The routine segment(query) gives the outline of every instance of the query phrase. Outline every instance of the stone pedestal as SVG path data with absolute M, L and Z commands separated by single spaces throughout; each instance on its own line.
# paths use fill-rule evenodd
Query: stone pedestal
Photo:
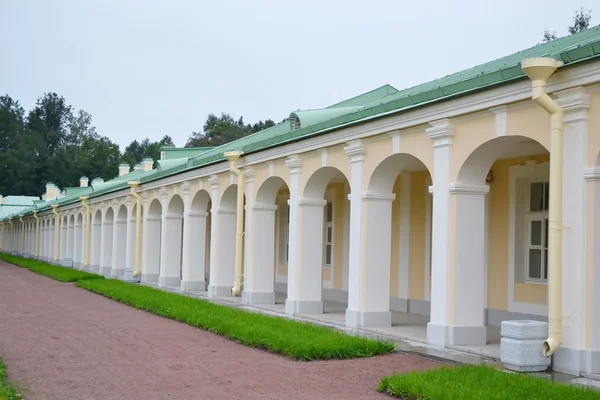
M 552 358 L 546 357 L 543 353 L 543 344 L 547 337 L 548 331 L 548 324 L 544 322 L 529 320 L 518 320 L 514 321 L 503 321 L 501 324 L 501 361 L 507 369 L 522 372 L 534 372 L 545 371 L 550 364 Z

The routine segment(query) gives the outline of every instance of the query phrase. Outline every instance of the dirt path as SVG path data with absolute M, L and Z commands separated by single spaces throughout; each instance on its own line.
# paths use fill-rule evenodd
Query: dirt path
M 0 355 L 8 364 L 10 381 L 27 385 L 29 394 L 25 397 L 32 400 L 61 399 L 85 400 L 90 399 L 108 400 L 115 399 L 135 400 L 198 399 L 355 399 L 387 398 L 374 390 L 379 378 L 394 371 L 433 367 L 439 364 L 419 357 L 397 354 L 358 360 L 315 362 L 296 362 L 258 350 L 247 348 L 207 332 L 128 307 L 68 284 L 61 283 L 0 261 Z

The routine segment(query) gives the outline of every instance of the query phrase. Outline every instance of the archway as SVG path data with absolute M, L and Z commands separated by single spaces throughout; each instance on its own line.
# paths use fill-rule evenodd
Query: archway
M 214 198 L 213 207 L 211 233 L 210 274 L 210 283 L 208 289 L 208 295 L 211 297 L 222 297 L 231 296 L 231 291 L 234 285 L 235 279 L 235 255 L 236 233 L 237 199 L 237 185 L 234 184 L 227 187 L 223 193 L 220 200 Z
M 100 244 L 101 244 L 100 261 L 100 273 L 103 275 L 110 275 L 112 268 L 113 251 L 114 217 L 114 212 L 112 207 L 108 207 L 104 216 L 101 235 L 102 237 Z
M 181 278 L 181 291 L 205 291 L 207 279 L 207 266 L 209 261 L 210 247 L 210 219 L 209 208 L 211 201 L 210 196 L 206 190 L 200 190 L 194 196 L 190 206 L 190 210 L 185 213 L 182 264 Z
M 159 286 L 175 286 L 179 287 L 181 284 L 181 263 L 183 218 L 184 204 L 182 199 L 179 195 L 175 194 L 171 198 L 167 206 L 166 214 L 164 214 L 161 238 L 162 249 L 159 282 Z
M 288 283 L 288 296 L 286 302 L 286 312 L 294 314 L 303 313 L 320 313 L 324 312 L 341 313 L 345 311 L 347 300 L 347 293 L 344 289 L 344 276 L 348 274 L 349 207 L 347 199 L 350 189 L 347 177 L 335 167 L 321 167 L 312 174 L 305 185 L 295 211 L 293 203 L 290 212 L 290 256 Z M 294 226 L 294 218 L 297 218 L 297 226 Z M 328 300 L 324 308 L 323 300 Z M 298 274 L 299 269 L 302 273 Z
M 99 272 L 100 268 L 101 261 L 102 233 L 102 211 L 99 209 L 97 209 L 92 218 L 91 236 L 90 243 L 90 270 L 93 272 Z
M 124 204 L 119 207 L 113 227 L 113 248 L 112 261 L 111 276 L 124 276 L 126 260 L 127 232 L 127 208 Z
M 158 283 L 161 255 L 161 229 L 162 207 L 159 199 L 154 199 L 149 205 L 143 226 L 142 262 L 142 273 L 141 282 Z

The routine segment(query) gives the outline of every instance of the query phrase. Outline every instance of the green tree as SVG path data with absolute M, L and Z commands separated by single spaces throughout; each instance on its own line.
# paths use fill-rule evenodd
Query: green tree
M 140 142 L 136 140 L 132 141 L 125 149 L 122 156 L 122 162 L 127 163 L 132 167 L 136 164 L 141 162 L 144 158 L 148 157 L 152 158 L 155 164 L 160 158 L 160 148 L 163 146 L 175 146 L 173 140 L 169 135 L 165 135 L 163 138 L 155 142 L 151 142 L 147 137 Z
M 218 146 L 271 127 L 276 125 L 274 121 L 270 119 L 264 121 L 260 121 L 252 125 L 244 123 L 243 116 L 236 121 L 229 113 L 221 113 L 220 117 L 210 113 L 204 125 L 202 132 L 192 132 L 185 146 L 186 147 Z
M 574 34 L 582 31 L 588 29 L 591 19 L 591 10 L 587 11 L 581 6 L 580 10 L 576 11 L 573 17 L 573 24 L 567 27 L 569 34 Z M 550 31 L 546 29 L 543 35 L 543 42 L 549 42 L 558 38 L 556 31 Z

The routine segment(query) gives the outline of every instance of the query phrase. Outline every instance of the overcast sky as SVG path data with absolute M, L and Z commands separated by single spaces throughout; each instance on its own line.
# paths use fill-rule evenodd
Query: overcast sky
M 478 0 L 451 1 L 335 0 L 270 1 L 264 0 L 160 1 L 139 0 L 53 1 L 0 0 L 0 94 L 8 94 L 29 110 L 44 92 L 57 92 L 75 108 L 89 112 L 99 133 L 109 137 L 123 148 L 135 138 L 157 140 L 166 134 L 171 135 L 177 146 L 183 146 L 191 132 L 201 130 L 208 114 L 227 112 L 250 123 L 270 118 L 278 122 L 297 109 L 320 108 L 386 84 L 400 89 L 428 81 L 532 46 L 541 41 L 544 29 L 556 30 L 559 37 L 566 34 L 574 12 L 580 5 L 592 10 L 592 25 L 600 24 L 600 0 L 559 1 L 555 0 L 505 0 L 501 2 Z

